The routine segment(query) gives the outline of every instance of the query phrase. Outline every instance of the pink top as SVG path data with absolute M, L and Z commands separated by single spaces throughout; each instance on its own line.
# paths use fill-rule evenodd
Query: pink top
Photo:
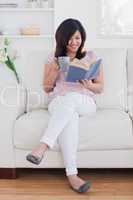
M 95 99 L 95 94 L 93 92 L 88 89 L 84 88 L 85 87 L 81 85 L 83 84 L 78 83 L 68 82 L 65 81 L 65 71 L 64 73 L 61 69 L 59 72 L 59 75 L 56 81 L 56 85 L 53 90 L 52 92 L 48 93 L 48 103 L 50 103 L 50 101 L 58 95 L 64 95 L 69 92 L 77 92 L 83 94 L 88 95 Z M 88 51 L 85 56 L 86 57 L 84 57 L 79 61 L 90 63 L 96 60 L 97 59 L 95 54 L 91 51 Z M 46 63 L 50 63 L 50 62 L 54 61 L 55 57 L 54 58 L 54 54 L 51 54 L 48 58 L 46 62 Z

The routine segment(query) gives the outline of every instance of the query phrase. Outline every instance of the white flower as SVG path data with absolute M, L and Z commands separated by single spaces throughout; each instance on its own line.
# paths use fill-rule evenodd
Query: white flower
M 4 43 L 6 47 L 10 45 L 10 41 L 9 38 L 5 38 L 4 41 Z
M 8 54 L 10 58 L 10 59 L 14 61 L 15 60 L 19 57 L 18 54 L 17 50 L 14 50 L 10 48 L 8 48 Z
M 8 60 L 7 57 L 8 56 L 4 49 L 0 49 L 0 62 L 4 63 Z

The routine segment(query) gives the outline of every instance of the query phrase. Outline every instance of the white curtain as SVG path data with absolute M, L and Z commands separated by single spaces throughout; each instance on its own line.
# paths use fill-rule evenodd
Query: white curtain
M 101 16 L 100 33 L 103 35 L 133 35 L 133 0 L 101 0 Z

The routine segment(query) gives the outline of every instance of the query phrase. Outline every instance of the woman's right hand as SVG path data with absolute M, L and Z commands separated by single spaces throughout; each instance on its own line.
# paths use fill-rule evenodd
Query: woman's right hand
M 56 61 L 56 60 L 54 61 L 49 63 L 45 65 L 44 82 L 43 80 L 44 89 L 47 93 L 48 92 L 52 91 L 55 85 L 56 80 L 59 74 L 59 67 Z

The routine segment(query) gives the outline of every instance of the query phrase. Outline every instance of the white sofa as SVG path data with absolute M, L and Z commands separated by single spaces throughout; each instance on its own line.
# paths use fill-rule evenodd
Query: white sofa
M 133 168 L 133 86 L 133 80 L 132 76 L 133 72 L 133 49 L 94 49 L 97 55 L 103 58 L 104 68 L 104 77 L 105 83 L 104 92 L 96 97 L 97 105 L 97 114 L 90 117 L 85 116 L 80 118 L 79 131 L 80 139 L 78 152 L 77 154 L 78 158 L 77 162 L 79 168 Z M 47 152 L 45 157 L 39 166 L 34 165 L 26 161 L 25 157 L 30 152 L 32 148 L 38 145 L 41 136 L 45 130 L 49 119 L 49 114 L 47 110 L 47 96 L 42 87 L 42 80 L 44 69 L 44 60 L 48 52 L 36 52 L 35 51 L 27 53 L 22 61 L 21 57 L 17 64 L 19 64 L 19 72 L 22 81 L 22 85 L 17 85 L 13 73 L 4 67 L 0 67 L 0 119 L 1 123 L 0 128 L 0 133 L 1 137 L 0 144 L 0 176 L 5 177 L 16 178 L 16 168 L 63 168 L 63 162 L 58 144 L 57 142 L 53 149 L 48 151 Z

